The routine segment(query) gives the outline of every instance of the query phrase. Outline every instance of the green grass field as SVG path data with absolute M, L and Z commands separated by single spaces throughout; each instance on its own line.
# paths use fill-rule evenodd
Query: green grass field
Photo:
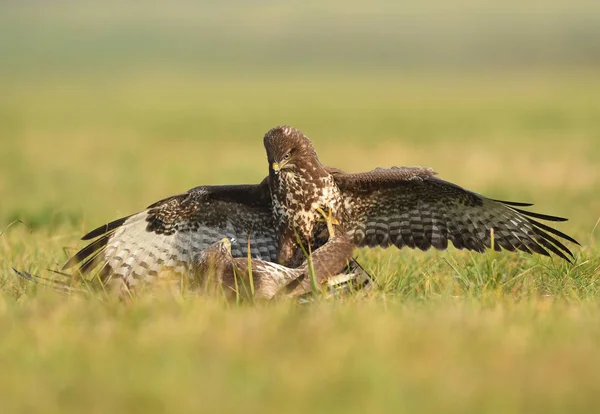
M 58 57 L 86 56 L 69 69 L 68 60 L 37 62 L 75 27 L 82 29 L 89 16 L 54 24 L 64 32 L 46 29 L 60 17 L 12 10 L 17 19 L 1 29 L 19 36 L 25 49 L 10 49 L 6 36 L 0 39 L 0 52 L 12 51 L 13 60 L 1 69 L 2 91 L 0 99 L 0 328 L 0 411 L 4 413 L 323 412 L 596 412 L 600 407 L 600 81 L 596 67 L 582 65 L 436 71 L 402 70 L 392 65 L 348 71 L 337 65 L 280 70 L 240 69 L 234 65 L 197 70 L 196 63 L 174 58 L 167 46 L 158 49 L 169 65 L 144 60 L 153 50 L 126 46 L 122 52 L 139 64 L 114 65 L 123 56 L 102 47 L 127 34 L 123 22 L 107 14 L 81 33 L 81 44 L 69 39 L 76 51 Z M 78 238 L 97 225 L 140 210 L 156 200 L 202 184 L 259 182 L 268 170 L 261 138 L 273 125 L 292 124 L 310 136 L 323 163 L 353 172 L 396 165 L 432 166 L 440 177 L 493 198 L 536 203 L 533 211 L 570 218 L 556 227 L 579 240 L 573 265 L 558 259 L 507 253 L 472 254 L 450 248 L 446 252 L 381 249 L 356 251 L 361 262 L 377 277 L 378 286 L 369 292 L 303 306 L 285 302 L 239 306 L 205 298 L 140 298 L 129 305 L 93 298 L 65 297 L 15 277 L 12 268 L 48 275 L 84 244 Z M 112 18 L 117 29 L 108 40 L 95 37 Z M 114 61 L 104 62 L 83 46 L 92 43 Z M 26 37 L 29 28 L 46 41 L 39 44 Z

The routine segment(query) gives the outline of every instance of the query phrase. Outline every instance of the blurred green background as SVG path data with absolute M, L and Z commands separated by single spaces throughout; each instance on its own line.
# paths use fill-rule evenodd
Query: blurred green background
M 497 4 L 463 1 L 403 5 L 388 1 L 362 2 L 146 2 L 8 2 L 3 2 L 0 17 L 0 88 L 0 193 L 6 196 L 0 206 L 0 216 L 6 223 L 20 217 L 33 226 L 47 226 L 62 220 L 93 219 L 91 224 L 140 209 L 154 200 L 199 184 L 259 181 L 266 172 L 261 136 L 274 125 L 291 124 L 303 130 L 313 141 L 324 163 L 353 171 L 391 165 L 423 165 L 435 167 L 443 177 L 498 197 L 525 197 L 533 202 L 536 189 L 570 194 L 556 202 L 577 204 L 582 189 L 589 189 L 598 183 L 597 155 L 600 151 L 600 41 L 600 6 L 594 2 L 505 2 Z M 569 212 L 547 203 L 543 208 L 557 215 Z
M 598 330 L 600 182 L 600 3 L 568 0 L 523 2 L 428 1 L 411 4 L 389 1 L 239 1 L 167 2 L 2 1 L 0 9 L 0 330 L 7 333 L 0 344 L 0 364 L 4 370 L 0 403 L 5 412 L 150 412 L 214 410 L 243 410 L 247 412 L 359 412 L 383 410 L 474 412 L 593 412 L 597 407 L 600 334 Z M 536 211 L 570 218 L 558 227 L 581 241 L 575 265 L 523 255 L 377 250 L 360 252 L 361 261 L 380 279 L 381 286 L 366 298 L 314 305 L 307 312 L 286 304 L 232 310 L 206 302 L 149 302 L 126 307 L 52 298 L 16 279 L 11 267 L 37 272 L 58 266 L 81 245 L 79 236 L 102 223 L 140 210 L 156 200 L 202 184 L 259 182 L 268 172 L 261 136 L 281 123 L 296 126 L 312 139 L 322 162 L 351 172 L 398 165 L 431 166 L 445 179 L 494 198 L 534 202 Z

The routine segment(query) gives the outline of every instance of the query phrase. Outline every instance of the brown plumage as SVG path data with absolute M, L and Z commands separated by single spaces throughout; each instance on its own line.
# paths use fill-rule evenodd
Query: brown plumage
M 254 300 L 258 299 L 268 300 L 285 297 L 294 298 L 313 293 L 315 289 L 322 291 L 326 288 L 334 293 L 349 286 L 347 282 L 358 288 L 367 285 L 371 280 L 363 270 L 346 259 L 351 256 L 354 246 L 346 233 L 338 233 L 316 251 L 309 255 L 298 268 L 290 268 L 272 262 L 257 259 L 233 258 L 231 252 L 231 241 L 225 238 L 211 245 L 199 254 L 190 270 L 185 284 L 188 292 L 197 293 L 223 295 L 228 299 Z M 93 286 L 79 285 L 71 279 L 68 274 L 57 272 L 58 277 L 46 278 L 14 269 L 18 275 L 30 281 L 48 286 L 62 293 L 86 294 Z M 155 286 L 148 277 L 141 280 L 122 278 L 113 278 L 108 276 L 98 288 L 102 289 L 112 285 L 112 291 L 120 293 L 123 298 L 128 298 L 139 291 L 153 291 Z M 343 274 L 345 279 L 339 280 L 332 279 Z M 177 280 L 176 287 L 182 286 Z M 128 283 L 132 281 L 141 283 Z
M 227 238 L 210 246 L 199 256 L 198 260 L 191 273 L 193 281 L 192 290 L 198 287 L 200 291 L 217 288 L 221 290 L 229 300 L 238 297 L 246 299 L 251 296 L 255 299 L 271 299 L 275 297 L 295 297 L 312 292 L 313 288 L 311 280 L 311 275 L 318 288 L 326 283 L 331 277 L 336 276 L 349 269 L 354 272 L 348 277 L 363 277 L 359 269 L 353 269 L 349 267 L 348 258 L 351 257 L 354 246 L 347 235 L 342 233 L 332 238 L 320 248 L 314 252 L 297 268 L 291 268 L 268 261 L 255 259 L 250 261 L 246 258 L 232 258 L 231 253 L 231 243 Z M 252 276 L 252 288 L 249 280 Z
M 329 170 L 321 164 L 309 139 L 299 131 L 291 127 L 277 127 L 265 134 L 264 142 L 269 166 L 269 177 L 271 200 L 277 244 L 277 261 L 282 264 L 296 267 L 302 260 L 302 249 L 307 250 L 309 246 L 315 248 L 326 241 L 328 236 L 316 208 L 326 209 L 339 220 L 344 214 L 341 194 Z
M 395 167 L 362 173 L 348 174 L 321 164 L 309 139 L 293 127 L 277 127 L 266 133 L 264 141 L 269 167 L 269 176 L 258 185 L 203 186 L 153 204 L 145 211 L 100 227 L 85 236 L 85 240 L 95 239 L 66 263 L 66 269 L 76 266 L 85 274 L 100 266 L 103 276 L 116 275 L 134 286 L 140 279 L 153 281 L 164 269 L 172 273 L 189 274 L 197 263 L 201 252 L 222 238 L 236 239 L 231 246 L 232 257 L 246 257 L 248 239 L 251 246 L 250 253 L 253 258 L 298 268 L 304 259 L 302 248 L 310 248 L 313 252 L 328 241 L 328 234 L 316 208 L 329 210 L 355 246 L 387 246 L 446 249 L 449 240 L 457 247 L 482 252 L 492 245 L 491 233 L 493 228 L 495 249 L 547 255 L 551 252 L 566 260 L 574 256 L 560 239 L 578 244 L 573 238 L 538 221 L 565 221 L 563 218 L 539 214 L 520 209 L 531 204 L 506 202 L 490 199 L 435 177 L 432 169 Z

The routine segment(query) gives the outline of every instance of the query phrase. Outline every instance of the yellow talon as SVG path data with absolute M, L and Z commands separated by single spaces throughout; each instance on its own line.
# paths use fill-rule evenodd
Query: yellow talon
M 316 210 L 319 213 L 323 216 L 323 220 L 327 225 L 328 230 L 330 237 L 334 237 L 335 234 L 333 225 L 338 225 L 340 224 L 338 220 L 334 217 L 333 216 L 332 209 L 328 209 L 328 213 L 325 213 L 325 212 L 321 207 L 317 207 Z

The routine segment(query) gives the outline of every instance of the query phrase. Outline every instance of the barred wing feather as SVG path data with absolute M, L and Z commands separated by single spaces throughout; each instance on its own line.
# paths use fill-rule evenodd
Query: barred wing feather
M 346 209 L 349 215 L 346 229 L 356 245 L 373 247 L 394 245 L 400 248 L 404 246 L 426 250 L 432 247 L 442 250 L 446 249 L 449 241 L 457 248 L 482 252 L 492 245 L 491 233 L 493 228 L 495 250 L 521 251 L 546 255 L 551 252 L 568 261 L 574 256 L 560 239 L 578 244 L 577 240 L 534 219 L 558 222 L 567 219 L 535 213 L 518 208 L 528 206 L 532 204 L 499 201 L 487 198 L 435 177 L 433 170 L 416 167 L 394 167 L 389 169 L 378 169 L 365 173 L 353 174 L 335 173 L 334 177 L 343 195 Z
M 155 203 L 142 212 L 112 222 L 98 228 L 84 236 L 84 240 L 94 240 L 76 254 L 64 265 L 65 270 L 76 266 L 83 275 L 99 267 L 101 276 L 119 275 L 128 283 L 135 285 L 134 279 L 153 278 L 163 271 L 184 274 L 189 270 L 200 252 L 224 237 L 235 240 L 232 244 L 232 256 L 237 257 L 246 257 L 248 239 L 252 257 L 274 261 L 277 249 L 267 182 L 256 185 L 220 186 L 197 187 L 184 194 L 174 196 Z

